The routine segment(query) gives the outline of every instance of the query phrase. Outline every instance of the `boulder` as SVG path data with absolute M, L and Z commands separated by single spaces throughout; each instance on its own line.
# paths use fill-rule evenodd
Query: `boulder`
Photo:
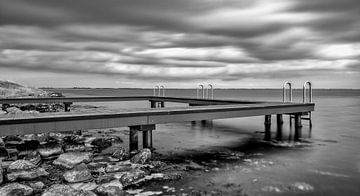
M 127 156 L 125 148 L 121 147 L 122 146 L 114 145 L 116 146 L 112 146 L 105 149 L 101 151 L 100 155 L 108 155 L 112 157 L 120 160 L 120 161 L 125 159 L 126 155 Z
M 105 170 L 107 173 L 116 172 L 122 172 L 132 170 L 132 168 L 133 168 L 131 164 L 127 164 L 119 163 L 118 164 L 108 165 L 105 169 Z
M 77 190 L 89 191 L 93 191 L 99 186 L 94 182 L 79 182 L 81 183 L 76 183 L 70 184 L 71 187 Z
M 96 194 L 90 191 L 86 191 L 80 190 L 75 189 L 68 185 L 60 184 L 55 184 L 51 186 L 46 190 L 45 190 L 42 196 L 96 196 Z
M 101 184 L 108 183 L 116 179 L 113 175 L 109 175 L 105 174 L 104 175 L 100 175 L 95 181 L 97 184 Z
M 85 145 L 79 144 L 68 144 L 64 146 L 64 151 L 67 152 L 81 152 L 86 151 L 87 147 L 86 149 Z
M 40 152 L 34 151 L 30 153 L 24 157 L 24 160 L 26 160 L 35 165 L 39 165 L 41 162 L 41 157 L 39 153 Z
M 86 163 L 90 162 L 92 154 L 87 152 L 69 152 L 67 153 L 61 154 L 52 164 L 62 166 L 69 169 L 75 168 L 73 167 L 75 166 L 82 163 Z
M 7 170 L 9 172 L 13 172 L 26 170 L 30 170 L 36 168 L 36 165 L 30 162 L 31 161 L 23 160 L 18 160 L 13 162 L 9 165 L 9 166 Z
M 100 196 L 118 196 L 125 195 L 125 193 L 126 192 L 122 191 L 123 187 L 122 182 L 121 184 L 118 180 L 114 180 L 108 183 L 105 183 L 96 188 L 95 192 Z
M 0 188 L 0 195 L 3 196 L 23 196 L 32 195 L 33 191 L 34 190 L 30 187 L 19 183 L 10 183 Z
M 68 182 L 72 183 L 79 182 L 83 182 L 88 181 L 92 179 L 92 176 L 90 171 L 84 163 L 81 163 L 83 164 L 78 165 L 73 169 L 65 172 L 63 175 L 64 179 Z
M 120 181 L 123 185 L 124 186 L 128 186 L 134 183 L 144 177 L 145 177 L 145 172 L 141 170 L 133 170 L 128 172 L 127 172 L 123 175 L 121 176 Z
M 3 167 L 2 169 L 1 165 L 2 164 L 0 160 L 0 184 L 4 183 L 3 182 Z
M 39 181 L 37 182 L 30 182 L 29 185 L 34 191 L 35 192 L 37 193 L 42 192 L 42 191 L 45 186 L 45 184 L 43 182 Z
M 63 153 L 62 146 L 57 144 L 55 145 L 53 145 L 39 148 L 38 151 L 42 157 L 46 158 L 54 155 L 58 155 L 62 153 Z
M 12 172 L 7 174 L 7 178 L 9 181 L 24 180 L 32 180 L 42 176 L 48 176 L 49 174 L 45 169 L 41 168 L 35 168 L 33 169 L 20 171 Z
M 103 149 L 110 147 L 112 144 L 111 139 L 105 138 L 97 138 L 93 140 L 92 139 L 91 145 L 92 145 L 98 148 Z
M 133 163 L 144 164 L 149 161 L 151 157 L 151 153 L 150 149 L 144 148 L 146 149 L 143 149 L 138 153 L 131 158 L 130 161 Z

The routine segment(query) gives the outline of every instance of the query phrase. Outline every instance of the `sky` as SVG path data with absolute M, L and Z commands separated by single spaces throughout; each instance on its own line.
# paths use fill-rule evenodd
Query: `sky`
M 0 79 L 18 82 L 28 86 L 43 87 L 78 87 L 151 88 L 156 85 L 163 85 L 169 88 L 195 88 L 200 84 L 212 84 L 218 88 L 280 88 L 285 81 L 292 81 L 294 88 L 301 88 L 303 83 L 309 79 L 315 88 L 360 88 L 360 0 L 164 0 L 0 0 Z

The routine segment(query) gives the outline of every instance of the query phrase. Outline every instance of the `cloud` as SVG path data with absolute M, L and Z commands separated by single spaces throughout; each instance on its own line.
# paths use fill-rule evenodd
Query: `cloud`
M 104 77 L 117 75 L 129 80 L 146 81 L 150 80 L 179 81 L 190 82 L 202 80 L 234 81 L 249 78 L 261 80 L 271 78 L 301 78 L 311 75 L 320 75 L 331 72 L 344 73 L 344 80 L 347 73 L 359 73 L 360 46 L 359 21 L 360 5 L 354 0 L 337 1 L 333 0 L 323 0 L 307 2 L 299 0 L 288 0 L 268 1 L 264 0 L 248 1 L 222 0 L 200 0 L 195 2 L 191 0 L 178 1 L 156 0 L 129 1 L 107 0 L 100 2 L 93 0 L 79 0 L 75 1 L 63 0 L 34 0 L 30 2 L 23 0 L 1 0 L 0 5 L 0 67 L 28 70 L 36 70 L 56 73 L 86 75 L 96 74 Z

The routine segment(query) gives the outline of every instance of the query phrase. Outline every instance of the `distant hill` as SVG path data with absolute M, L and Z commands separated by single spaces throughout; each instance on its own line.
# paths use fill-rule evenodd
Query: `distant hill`
M 14 83 L 16 82 L 6 81 L 0 80 L 0 98 L 4 98 L 23 97 L 46 97 L 48 96 L 48 92 L 45 91 L 40 89 L 29 87 L 24 86 L 20 84 Z

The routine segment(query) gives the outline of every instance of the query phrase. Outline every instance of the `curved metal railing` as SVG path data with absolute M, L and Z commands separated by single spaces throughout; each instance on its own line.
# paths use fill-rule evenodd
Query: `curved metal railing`
M 204 85 L 200 84 L 198 87 L 202 88 L 201 89 L 197 88 L 196 91 L 196 97 L 198 98 L 204 98 L 205 96 L 205 94 Z M 200 96 L 201 94 L 201 97 Z
M 165 88 L 162 84 L 159 89 L 159 96 L 165 97 Z M 161 92 L 161 88 L 162 90 L 162 95 Z
M 310 81 L 306 81 L 303 85 L 303 103 L 312 103 L 312 85 Z M 308 95 L 310 96 L 306 97 L 307 93 L 308 90 Z M 308 85 L 308 89 L 307 87 Z
M 286 81 L 283 85 L 283 102 L 286 102 L 286 86 L 289 86 L 289 102 L 292 102 L 292 84 L 288 81 Z
M 154 85 L 153 92 L 153 96 L 156 96 L 157 92 L 156 94 L 157 90 L 160 92 L 160 88 L 157 84 L 155 87 Z
M 214 89 L 212 84 L 208 84 L 208 87 L 210 87 L 210 95 L 209 92 L 209 88 L 207 88 L 207 98 L 209 99 L 213 99 L 214 97 Z

